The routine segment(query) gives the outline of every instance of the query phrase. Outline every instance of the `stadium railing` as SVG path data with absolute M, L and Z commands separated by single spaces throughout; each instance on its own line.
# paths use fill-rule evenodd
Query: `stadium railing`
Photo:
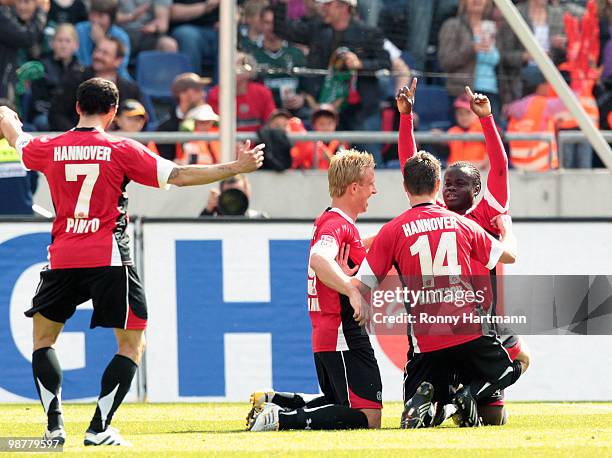
M 288 137 L 292 142 L 301 141 L 321 141 L 328 142 L 334 140 L 356 144 L 391 143 L 396 144 L 398 140 L 398 132 L 348 131 L 338 131 L 329 133 L 317 132 L 297 133 L 288 133 Z M 208 141 L 220 140 L 219 133 L 162 132 L 151 132 L 147 131 L 135 133 L 117 132 L 122 136 L 134 139 L 144 144 L 150 141 L 161 144 L 180 143 L 199 140 Z M 415 132 L 415 138 L 418 143 L 435 144 L 446 144 L 451 141 L 484 141 L 484 134 L 458 134 L 419 132 Z M 502 136 L 505 141 L 513 141 L 528 140 L 545 141 L 551 143 L 555 138 L 553 134 L 546 132 L 538 133 L 504 133 Z M 562 156 L 565 144 L 584 142 L 588 141 L 585 135 L 579 131 L 561 131 L 556 137 L 558 145 L 559 155 Z M 257 134 L 253 132 L 236 132 L 237 141 L 257 141 Z M 603 137 L 612 144 L 612 131 L 602 131 Z M 59 133 L 46 133 L 54 136 Z

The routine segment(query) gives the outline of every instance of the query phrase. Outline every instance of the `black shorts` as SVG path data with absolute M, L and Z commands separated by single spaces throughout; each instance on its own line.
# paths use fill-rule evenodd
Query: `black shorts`
M 459 345 L 431 352 L 409 354 L 409 358 L 404 371 L 404 403 L 413 397 L 418 387 L 425 380 L 434 386 L 434 394 L 433 401 L 445 404 L 450 403 L 452 398 L 451 389 L 457 387 L 460 382 L 466 386 L 473 377 L 486 381 L 495 381 L 511 366 L 512 361 L 498 337 L 487 335 Z
M 45 267 L 40 274 L 40 281 L 30 309 L 25 312 L 25 316 L 32 317 L 39 311 L 44 318 L 64 324 L 74 313 L 77 306 L 91 299 L 94 309 L 90 325 L 91 329 L 98 326 L 110 328 L 141 330 L 146 329 L 147 319 L 147 308 L 144 290 L 133 266 L 108 266 L 106 267 L 57 269 L 49 269 Z
M 313 353 L 320 388 L 328 403 L 343 405 L 357 409 L 382 409 L 382 383 L 379 368 L 372 347 L 342 351 L 320 352 Z
M 521 349 L 520 338 L 515 335 L 510 335 L 508 336 L 500 336 L 503 346 L 507 351 L 512 361 L 514 361 Z M 503 389 L 497 391 L 490 396 L 485 397 L 478 400 L 477 403 L 480 406 L 484 406 L 488 405 L 495 406 L 503 406 L 505 403 L 505 393 Z

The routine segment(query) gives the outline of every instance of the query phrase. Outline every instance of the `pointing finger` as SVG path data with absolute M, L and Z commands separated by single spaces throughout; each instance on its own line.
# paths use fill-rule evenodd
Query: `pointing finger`
M 410 89 L 413 93 L 416 89 L 417 83 L 417 79 L 415 76 L 412 80 L 411 87 Z
M 469 86 L 465 86 L 465 91 L 468 97 L 472 100 L 476 97 Z

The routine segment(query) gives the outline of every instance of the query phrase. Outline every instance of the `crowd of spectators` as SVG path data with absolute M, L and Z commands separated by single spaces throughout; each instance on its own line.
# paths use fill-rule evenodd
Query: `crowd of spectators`
M 340 142 L 284 144 L 280 133 L 343 130 L 366 131 L 393 130 L 397 123 L 393 94 L 417 74 L 421 84 L 446 90 L 448 111 L 440 110 L 438 122 L 452 133 L 479 132 L 462 96 L 465 84 L 489 97 L 498 126 L 508 132 L 553 132 L 576 128 L 566 109 L 540 75 L 532 56 L 527 52 L 491 0 L 238 0 L 240 14 L 236 66 L 236 110 L 238 131 L 256 132 L 279 145 L 266 165 L 276 170 L 287 168 L 326 168 L 330 156 L 347 145 Z M 121 100 L 115 129 L 130 131 L 142 130 L 216 132 L 218 120 L 218 35 L 220 0 L 0 0 L 0 95 L 16 103 L 31 130 L 58 131 L 73 127 L 77 118 L 74 99 L 77 85 L 94 75 L 117 82 Z M 552 61 L 561 69 L 583 106 L 603 130 L 610 128 L 608 117 L 612 103 L 612 0 L 598 0 L 596 10 L 588 10 L 587 0 L 515 0 L 519 11 Z M 559 166 L 589 168 L 599 160 L 588 144 L 568 145 L 567 151 L 557 152 L 556 144 L 535 141 L 509 143 L 512 166 L 529 170 L 545 170 Z M 137 85 L 138 54 L 150 50 L 184 54 L 193 71 L 178 75 L 171 84 L 172 100 L 152 100 Z M 589 53 L 592 85 L 576 84 L 576 72 L 568 70 L 568 36 L 564 14 L 579 18 L 595 11 L 599 28 L 599 55 Z M 149 145 L 163 156 L 181 163 L 213 163 L 219 161 L 218 142 L 199 142 L 171 145 Z M 486 170 L 487 163 L 482 142 L 451 142 L 443 153 L 449 161 L 469 160 Z M 382 144 L 355 145 L 373 153 L 379 166 L 395 164 L 394 149 Z M 417 100 L 416 115 L 429 102 Z

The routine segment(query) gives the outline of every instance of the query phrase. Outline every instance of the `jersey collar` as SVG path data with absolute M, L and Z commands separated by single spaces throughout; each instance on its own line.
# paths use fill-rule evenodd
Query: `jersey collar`
M 355 225 L 355 221 L 353 221 L 353 219 L 344 212 L 338 208 L 334 207 L 332 207 L 328 209 L 328 211 L 337 213 L 349 222 L 354 225 Z

